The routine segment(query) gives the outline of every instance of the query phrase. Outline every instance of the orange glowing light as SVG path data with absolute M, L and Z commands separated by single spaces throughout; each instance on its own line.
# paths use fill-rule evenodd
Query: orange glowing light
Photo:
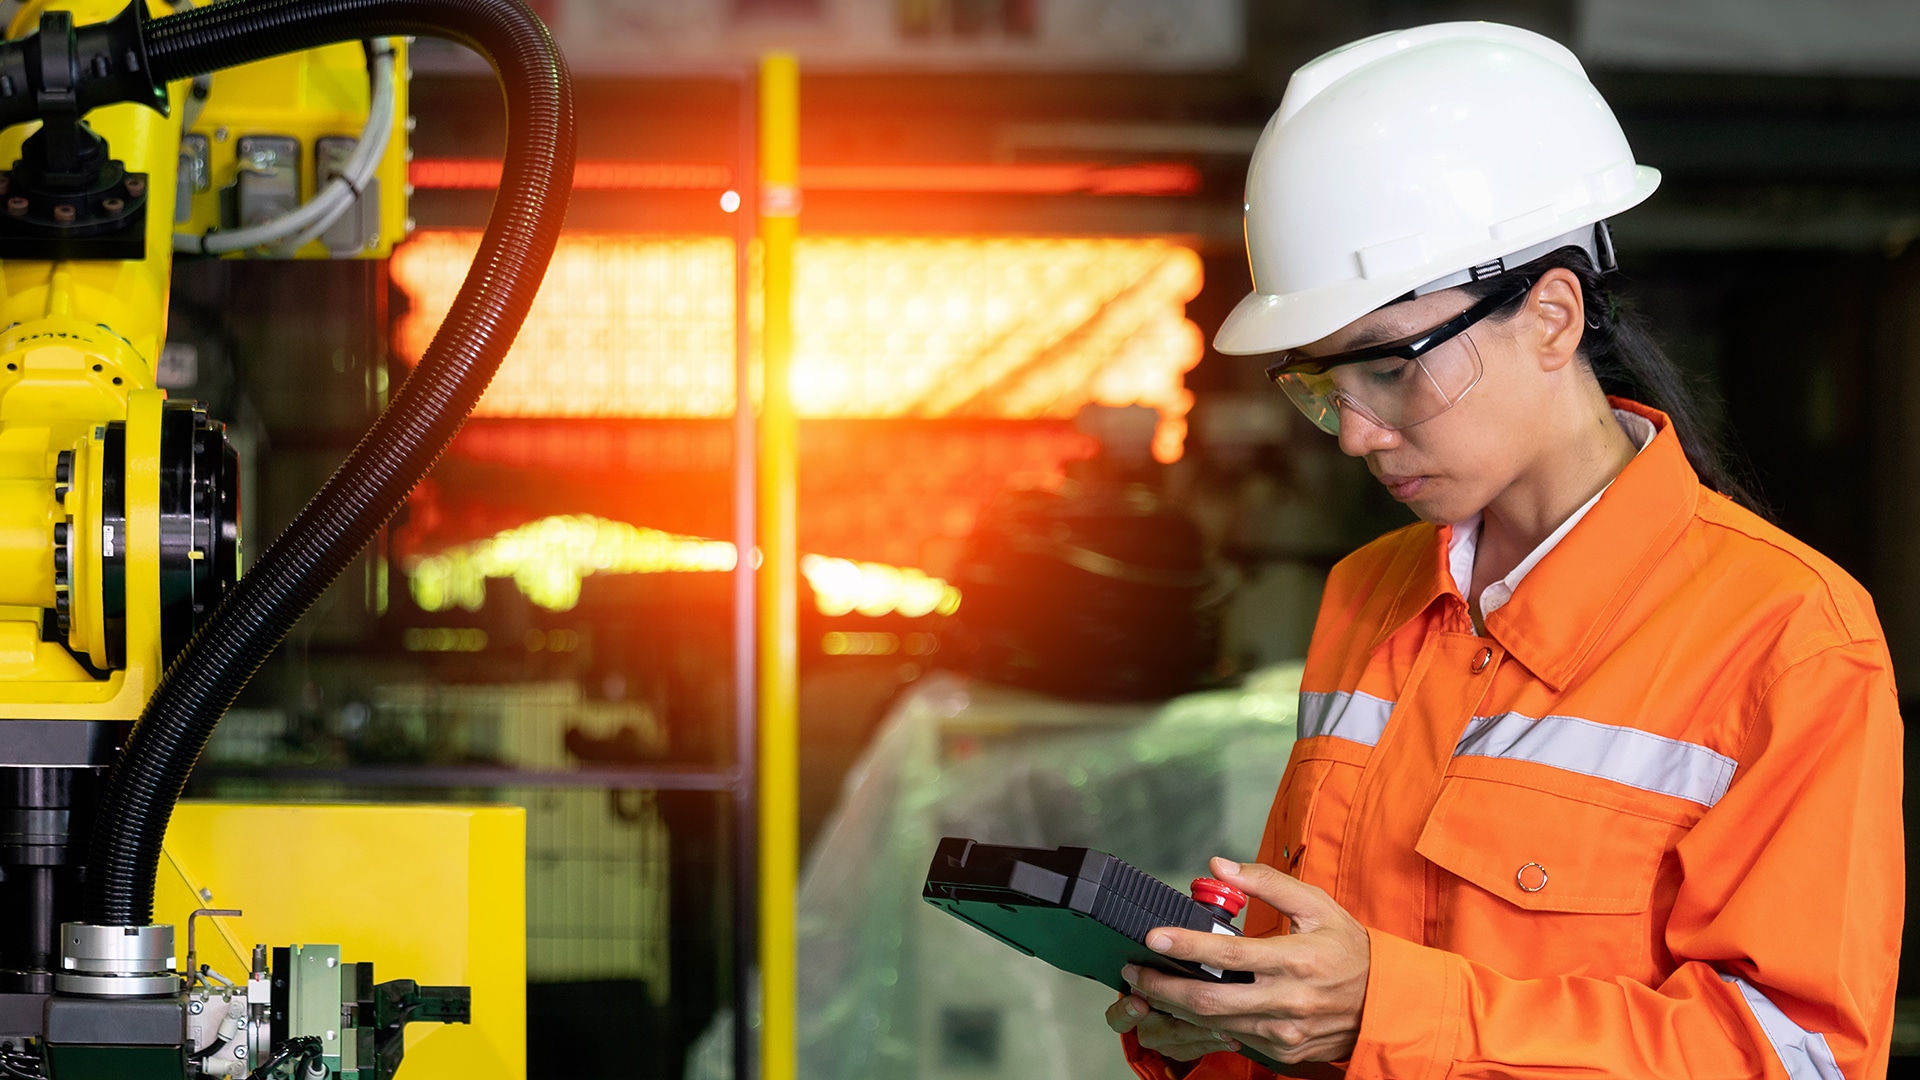
M 727 237 L 642 238 L 572 233 L 560 241 L 534 305 L 510 353 L 476 409 L 475 416 L 709 418 L 731 415 L 733 404 L 733 246 Z M 478 232 L 424 230 L 396 251 L 391 267 L 393 279 L 409 296 L 412 310 L 394 327 L 394 346 L 401 355 L 417 361 L 444 318 L 478 246 Z
M 732 184 L 732 168 L 723 164 L 653 162 L 581 161 L 575 163 L 573 186 L 575 190 L 719 190 Z M 445 158 L 441 159 L 417 159 L 409 163 L 409 183 L 420 189 L 466 190 L 492 190 L 499 186 L 504 166 L 500 159 Z
M 1201 286 L 1201 263 L 1191 249 L 1162 239 L 1050 238 L 814 237 L 800 240 L 796 253 L 792 390 L 798 414 L 807 418 L 964 417 L 1006 419 L 1069 418 L 1083 405 L 1146 405 L 1160 413 L 1153 451 L 1161 462 L 1180 457 L 1191 398 L 1182 377 L 1202 357 L 1202 337 L 1183 309 Z M 707 418 L 731 415 L 733 396 L 732 243 L 727 238 L 566 234 L 513 350 L 475 412 L 476 416 Z M 395 346 L 408 359 L 418 359 L 448 309 L 479 242 L 477 231 L 426 230 L 396 252 L 391 273 L 411 303 L 395 331 Z
M 811 191 L 1006 194 L 1067 194 L 1173 196 L 1196 194 L 1202 187 L 1202 174 L 1189 164 L 1160 162 L 1112 166 L 1082 163 L 1018 163 L 858 165 L 808 165 L 801 168 L 800 187 Z M 576 162 L 573 188 L 580 190 L 721 190 L 732 184 L 732 167 L 720 164 L 599 161 Z M 503 165 L 498 159 L 422 158 L 409 164 L 409 182 L 418 189 L 491 190 L 499 186 Z
M 1069 163 L 801 166 L 799 183 L 804 190 L 1005 194 L 1073 194 L 1171 196 L 1197 194 L 1202 185 L 1201 175 L 1194 166 L 1176 163 L 1151 163 L 1117 166 Z

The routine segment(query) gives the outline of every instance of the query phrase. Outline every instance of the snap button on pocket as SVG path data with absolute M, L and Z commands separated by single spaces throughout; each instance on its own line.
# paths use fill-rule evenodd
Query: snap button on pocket
M 1537 893 L 1544 889 L 1548 882 L 1548 874 L 1544 867 L 1536 862 L 1529 862 L 1521 867 L 1516 873 L 1516 884 L 1523 892 Z
M 1473 660 L 1471 669 L 1473 674 L 1478 674 L 1484 671 L 1491 662 L 1493 654 L 1491 649 L 1483 647 Z

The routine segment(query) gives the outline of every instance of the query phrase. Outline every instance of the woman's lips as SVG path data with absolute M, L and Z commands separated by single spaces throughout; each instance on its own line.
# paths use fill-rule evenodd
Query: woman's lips
M 1389 475 L 1383 475 L 1378 478 L 1387 488 L 1390 494 L 1397 500 L 1405 502 L 1416 497 L 1425 485 L 1425 478 L 1416 476 L 1412 477 Z

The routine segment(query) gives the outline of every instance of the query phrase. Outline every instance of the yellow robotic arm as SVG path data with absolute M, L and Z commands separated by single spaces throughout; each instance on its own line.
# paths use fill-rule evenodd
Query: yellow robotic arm
M 267 654 L 402 500 L 452 438 L 510 345 L 550 258 L 570 188 L 573 128 L 567 71 L 543 24 L 518 0 L 236 0 L 177 12 L 139 0 L 44 0 L 23 10 L 0 48 L 0 718 L 0 1074 L 57 1079 L 299 1075 L 384 1080 L 399 1066 L 408 1022 L 467 1020 L 467 988 L 372 982 L 371 968 L 319 945 L 255 950 L 249 982 L 223 985 L 182 969 L 171 926 L 152 924 L 155 873 L 172 808 L 214 724 Z M 405 124 L 394 123 L 356 154 L 376 82 L 405 65 L 376 42 L 417 33 L 451 35 L 492 57 L 509 94 L 508 184 L 526 203 L 496 205 L 478 261 L 441 334 L 364 441 L 244 579 L 238 579 L 238 473 L 221 424 L 155 386 L 177 232 L 207 252 L 275 233 L 276 244 L 236 256 L 383 257 L 405 230 Z M 213 98 L 185 133 L 178 106 L 210 74 Z M 404 87 L 386 87 L 392 110 L 404 116 Z
M 0 519 L 0 718 L 133 720 L 158 683 L 161 669 L 237 574 L 235 472 L 219 428 L 191 406 L 168 402 L 154 384 L 155 362 L 163 345 L 175 233 L 216 236 L 284 197 L 294 203 L 317 196 L 344 146 L 350 148 L 371 104 L 363 49 L 351 41 L 264 60 L 212 75 L 211 100 L 188 133 L 180 131 L 181 111 L 128 102 L 96 108 L 85 122 L 110 149 L 122 175 L 106 180 L 98 211 L 145 199 L 140 258 L 51 260 L 20 257 L 57 240 L 0 233 Z M 405 124 L 392 123 L 377 173 L 346 214 L 358 239 L 344 257 L 384 257 L 405 228 Z M 122 11 L 112 0 L 62 0 L 27 5 L 10 30 L 20 38 L 49 11 L 69 13 L 75 26 L 104 22 Z M 14 219 L 88 213 L 87 199 L 53 202 L 0 191 L 0 207 Z M 0 134 L 0 161 L 16 161 L 37 126 L 25 123 Z M 341 256 L 318 238 L 296 253 L 304 257 Z M 183 102 L 192 91 L 186 80 L 167 88 L 171 103 Z M 405 116 L 403 78 L 391 109 Z M 395 42 L 395 66 L 404 71 L 404 42 Z
M 144 258 L 71 261 L 32 259 L 18 229 L 5 234 L 20 254 L 0 248 L 0 485 L 0 718 L 130 720 L 137 716 L 160 676 L 160 477 L 165 394 L 154 386 L 153 363 L 163 342 L 171 268 L 170 213 L 145 214 Z M 145 196 L 147 206 L 172 207 L 180 132 L 178 117 L 128 101 L 99 108 L 86 121 L 122 161 L 117 188 Z M 120 12 L 112 3 L 85 0 L 69 4 L 28 6 L 14 26 L 36 25 L 46 10 L 65 12 L 76 24 L 97 23 Z M 39 206 L 10 174 L 1 210 L 15 224 L 35 211 L 74 217 L 74 202 Z M 0 161 L 17 161 L 37 125 L 17 125 L 0 136 Z M 231 536 L 225 560 L 213 549 L 197 553 L 206 570 L 223 561 L 232 575 Z M 126 196 L 98 201 L 126 212 Z

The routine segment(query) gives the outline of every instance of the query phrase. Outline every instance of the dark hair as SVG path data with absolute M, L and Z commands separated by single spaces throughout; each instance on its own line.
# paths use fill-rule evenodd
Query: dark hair
M 1687 458 L 1703 484 L 1764 517 L 1769 516 L 1750 479 L 1747 468 L 1705 424 L 1692 381 L 1665 352 L 1650 331 L 1644 318 L 1608 284 L 1585 250 L 1570 245 L 1507 272 L 1461 286 L 1462 291 L 1477 299 L 1496 293 L 1517 275 L 1536 279 L 1556 267 L 1570 271 L 1580 282 L 1587 323 L 1578 352 L 1607 394 L 1630 399 L 1666 413 Z M 1507 319 L 1518 313 L 1528 294 L 1522 293 L 1490 318 Z

